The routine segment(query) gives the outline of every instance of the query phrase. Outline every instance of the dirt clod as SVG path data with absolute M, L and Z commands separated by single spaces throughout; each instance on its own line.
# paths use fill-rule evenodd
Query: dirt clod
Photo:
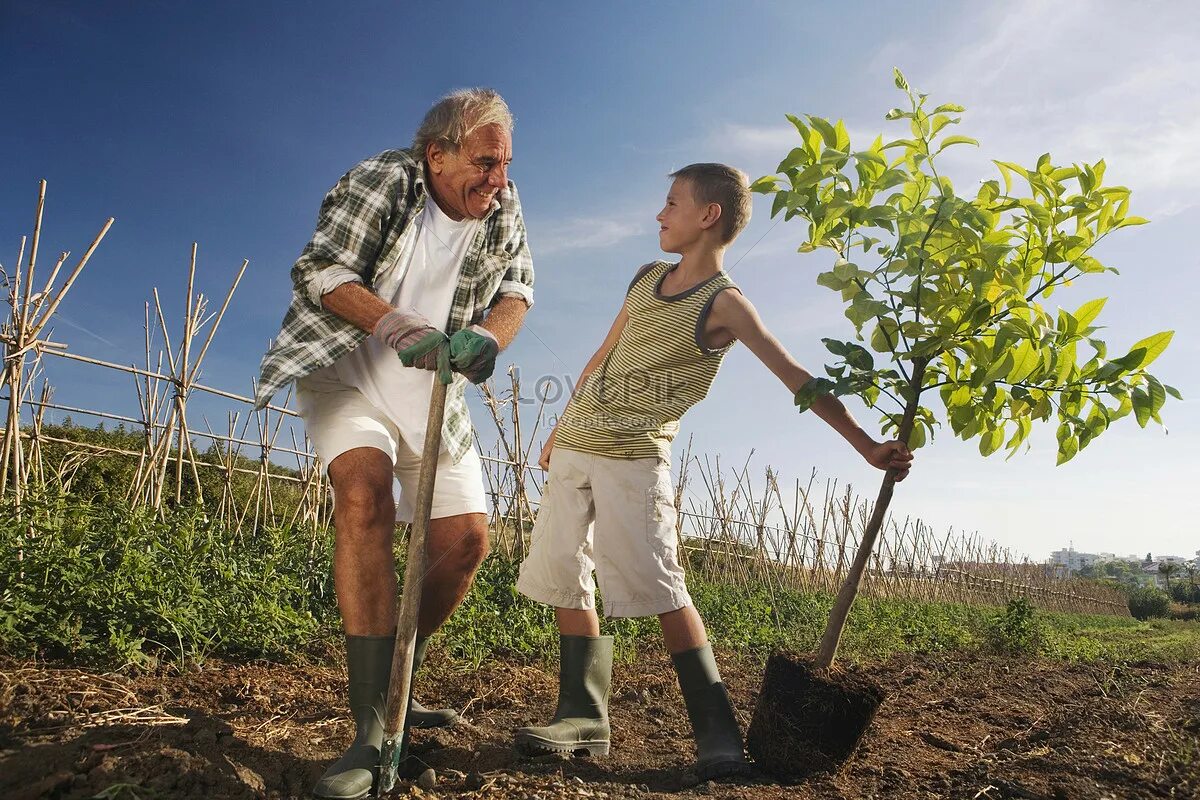
M 418 683 L 423 699 L 462 710 L 472 725 L 414 732 L 413 750 L 437 776 L 435 789 L 405 783 L 409 796 L 478 800 L 596 798 L 765 800 L 890 800 L 894 798 L 1008 800 L 1018 797 L 1139 800 L 1200 797 L 1200 748 L 1194 728 L 1200 720 L 1200 664 L 1124 666 L 1115 676 L 1111 667 L 956 653 L 897 657 L 868 667 L 887 695 L 854 755 L 839 772 L 783 787 L 765 773 L 701 783 L 692 770 L 696 750 L 668 655 L 650 651 L 614 668 L 614 694 L 648 688 L 664 725 L 651 724 L 640 701 L 612 703 L 612 753 L 606 757 L 530 760 L 512 751 L 512 730 L 552 715 L 557 697 L 556 669 L 495 660 L 469 672 L 434 651 Z M 99 796 L 165 799 L 292 800 L 306 797 L 327 765 L 341 754 L 354 733 L 344 705 L 344 672 L 329 667 L 210 661 L 188 672 L 111 673 L 0 659 L 0 799 L 83 800 Z M 743 727 L 754 709 L 763 674 L 762 664 L 738 653 L 717 651 L 721 671 Z M 72 706 L 67 698 L 87 695 L 88 703 Z
M 769 658 L 755 712 L 747 734 L 747 748 L 759 767 L 783 781 L 798 782 L 818 773 L 835 772 L 852 756 L 883 700 L 884 689 L 864 674 L 836 666 L 828 670 L 816 670 L 808 658 L 789 653 L 776 653 Z

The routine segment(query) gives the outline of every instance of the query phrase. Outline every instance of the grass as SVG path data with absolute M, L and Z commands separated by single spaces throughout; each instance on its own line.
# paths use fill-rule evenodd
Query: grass
M 339 638 L 340 626 L 330 573 L 331 535 L 279 528 L 248 538 L 228 534 L 197 509 L 171 510 L 163 519 L 110 502 L 92 504 L 63 496 L 32 500 L 22 521 L 9 506 L 0 505 L 0 648 L 10 655 L 52 657 L 90 666 L 116 667 L 172 660 L 181 666 L 214 653 L 229 657 L 292 660 L 321 657 Z M 873 660 L 898 652 L 932 652 L 974 649 L 1079 661 L 1200 661 L 1200 623 L 1041 612 L 1017 599 L 1004 608 L 863 598 L 855 604 L 840 652 L 844 659 Z M 441 643 L 465 664 L 474 665 L 501 654 L 543 660 L 557 652 L 552 610 L 521 597 L 515 590 L 517 563 L 494 555 L 484 563 L 471 594 L 440 634 Z M 780 646 L 806 651 L 815 648 L 832 602 L 831 596 L 691 579 L 690 588 L 715 645 L 762 655 Z M 641 647 L 659 645 L 656 619 L 605 621 L 605 631 L 616 635 L 619 657 L 628 659 Z

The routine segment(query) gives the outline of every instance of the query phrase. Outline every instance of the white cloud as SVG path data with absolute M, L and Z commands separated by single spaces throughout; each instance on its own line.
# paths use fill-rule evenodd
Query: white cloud
M 988 32 L 909 72 L 909 81 L 932 94 L 935 101 L 959 101 L 969 109 L 964 118 L 965 132 L 983 142 L 983 150 L 975 153 L 961 147 L 947 162 L 965 168 L 974 167 L 994 176 L 986 158 L 1029 162 L 1049 151 L 1059 162 L 1107 160 L 1107 183 L 1122 183 L 1134 189 L 1135 212 L 1153 217 L 1178 213 L 1200 202 L 1192 188 L 1200 181 L 1200 160 L 1194 157 L 1195 142 L 1200 141 L 1200 96 L 1196 77 L 1200 72 L 1200 55 L 1193 46 L 1199 20 L 1190 4 L 1111 4 L 1030 1 L 983 7 L 985 11 L 962 20 L 963 28 Z
M 649 229 L 649 223 L 629 217 L 591 217 L 551 221 L 535 224 L 537 231 L 535 256 L 548 255 L 568 250 L 605 248 L 613 246 Z

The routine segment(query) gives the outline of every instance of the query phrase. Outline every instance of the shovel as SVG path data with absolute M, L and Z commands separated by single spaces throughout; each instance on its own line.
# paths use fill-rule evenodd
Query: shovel
M 425 540 L 430 519 L 437 463 L 440 449 L 447 388 L 439 376 L 434 375 L 413 520 L 410 533 L 402 592 L 399 607 L 396 641 L 392 663 L 384 724 L 384 737 L 381 756 L 378 795 L 382 796 L 394 788 L 399 768 L 407 750 L 406 721 L 411 691 L 412 668 L 425 567 Z

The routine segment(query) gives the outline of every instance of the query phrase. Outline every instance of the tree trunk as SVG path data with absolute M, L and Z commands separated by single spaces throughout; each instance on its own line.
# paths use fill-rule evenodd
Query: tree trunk
M 825 631 L 820 642 L 814 665 L 818 669 L 828 669 L 833 663 L 849 612 L 858 591 L 893 494 L 896 470 L 889 467 L 882 482 L 873 511 L 848 574 L 837 596 Z M 913 361 L 912 396 L 906 407 L 897 435 L 899 441 L 908 442 L 919 405 L 920 389 L 928 359 Z

